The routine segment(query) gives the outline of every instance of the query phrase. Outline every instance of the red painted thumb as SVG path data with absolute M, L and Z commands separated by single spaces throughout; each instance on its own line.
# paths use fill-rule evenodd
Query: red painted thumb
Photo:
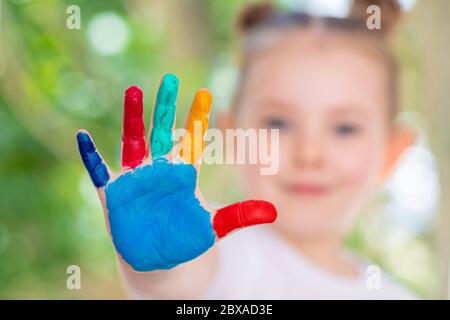
M 250 201 L 240 202 L 222 208 L 217 211 L 213 219 L 213 227 L 218 237 L 221 238 L 234 230 L 244 227 L 266 223 L 271 223 L 275 221 L 277 217 L 276 208 L 270 202 L 258 200 L 248 200 Z

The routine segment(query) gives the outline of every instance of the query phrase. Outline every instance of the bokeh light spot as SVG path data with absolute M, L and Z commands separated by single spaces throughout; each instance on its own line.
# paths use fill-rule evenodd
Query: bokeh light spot
M 111 55 L 120 53 L 125 49 L 128 43 L 130 34 L 128 26 L 124 19 L 115 13 L 111 12 L 106 12 L 95 15 L 90 22 L 87 29 L 89 42 L 93 48 L 101 54 L 106 55 Z

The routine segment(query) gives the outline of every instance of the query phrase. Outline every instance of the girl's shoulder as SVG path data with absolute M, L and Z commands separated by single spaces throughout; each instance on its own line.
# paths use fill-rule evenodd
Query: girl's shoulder
M 249 228 L 241 232 L 237 232 L 225 238 L 218 243 L 218 266 L 206 298 L 231 299 L 416 299 L 414 295 L 400 285 L 378 267 L 363 257 L 354 255 L 354 260 L 359 270 L 359 276 L 355 279 L 347 279 L 334 275 L 315 264 L 296 250 L 283 240 L 267 225 L 263 225 Z

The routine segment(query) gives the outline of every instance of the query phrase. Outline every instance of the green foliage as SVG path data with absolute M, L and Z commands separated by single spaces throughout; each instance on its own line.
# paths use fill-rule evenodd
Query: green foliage
M 196 88 L 207 85 L 207 69 L 212 61 L 196 55 L 196 49 L 183 53 L 183 47 L 172 45 L 179 40 L 179 33 L 191 23 L 177 20 L 176 15 L 182 14 L 180 3 L 154 0 L 143 14 L 136 3 L 119 1 L 3 1 L 1 16 L 2 35 L 0 41 L 0 126 L 2 130 L 0 137 L 0 298 L 121 297 L 120 283 L 116 277 L 115 256 L 107 235 L 99 202 L 78 158 L 74 134 L 81 126 L 92 132 L 103 155 L 115 170 L 119 165 L 120 142 L 123 92 L 130 85 L 137 85 L 144 89 L 145 116 L 148 124 L 158 82 L 164 73 L 173 72 L 180 76 L 180 89 L 178 127 L 182 123 Z M 199 16 L 206 14 L 205 22 L 214 21 L 210 30 L 200 28 L 207 38 L 214 39 L 211 50 L 223 50 L 230 46 L 232 17 L 239 6 L 239 1 L 200 1 L 197 5 L 205 10 L 193 13 Z M 93 19 L 103 13 L 111 13 L 123 21 L 128 30 L 127 43 L 118 53 L 105 55 L 95 49 L 90 39 Z M 66 268 L 73 263 L 81 267 L 83 291 L 66 290 Z M 66 27 L 67 7 L 74 4 L 81 8 L 81 30 L 71 30 Z
M 145 118 L 148 123 L 159 80 L 165 72 L 174 72 L 180 79 L 177 126 L 182 126 L 195 89 L 206 86 L 217 57 L 225 55 L 231 60 L 231 50 L 237 39 L 233 36 L 236 13 L 248 1 L 238 0 L 216 1 L 90 1 L 86 0 L 70 1 L 45 0 L 37 1 L 7 1 L 1 2 L 0 21 L 0 235 L 0 298 L 118 298 L 123 296 L 117 274 L 113 249 L 107 235 L 99 202 L 79 159 L 76 148 L 75 131 L 82 127 L 91 131 L 102 155 L 114 169 L 118 169 L 119 163 L 123 92 L 129 85 L 139 85 L 144 91 Z M 111 13 L 122 22 L 128 30 L 126 44 L 114 54 L 102 54 L 91 41 L 94 32 L 92 22 L 103 13 Z M 214 166 L 205 166 L 201 179 L 207 198 L 212 197 L 213 202 L 226 202 L 240 198 L 237 188 L 222 189 L 222 184 L 212 183 L 218 180 L 237 185 L 232 176 Z M 386 260 L 370 247 L 358 227 L 349 239 L 350 245 L 372 256 L 381 263 Z M 82 291 L 66 289 L 66 268 L 71 264 L 80 265 L 82 272 Z M 74 4 L 81 8 L 81 30 L 71 30 L 66 27 L 67 7 Z M 105 35 L 116 37 L 117 30 L 111 28 Z M 430 280 L 426 278 L 413 285 L 423 289 L 421 282 Z

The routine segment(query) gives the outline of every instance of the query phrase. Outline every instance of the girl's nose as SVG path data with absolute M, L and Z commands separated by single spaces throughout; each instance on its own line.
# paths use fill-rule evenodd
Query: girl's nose
M 318 169 L 323 166 L 324 162 L 323 145 L 322 140 L 319 135 L 312 135 L 304 134 L 297 139 L 295 156 L 295 163 L 297 167 L 313 169 Z

